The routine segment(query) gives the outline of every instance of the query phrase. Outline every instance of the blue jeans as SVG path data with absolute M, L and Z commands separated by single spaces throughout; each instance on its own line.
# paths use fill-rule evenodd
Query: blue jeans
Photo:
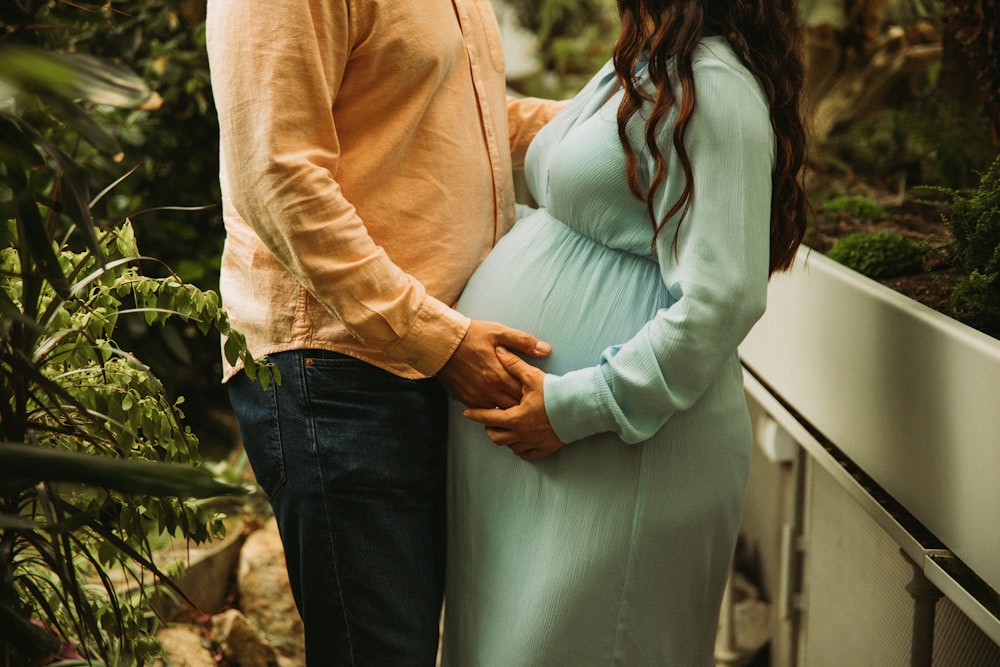
M 311 667 L 352 666 L 422 667 L 435 665 L 444 579 L 445 533 L 446 394 L 436 380 L 405 380 L 351 357 L 319 350 L 295 350 L 268 356 L 281 372 L 282 384 L 264 389 L 241 373 L 229 381 L 229 390 L 249 461 L 274 510 L 284 548 L 292 590 L 305 626 L 307 662 Z

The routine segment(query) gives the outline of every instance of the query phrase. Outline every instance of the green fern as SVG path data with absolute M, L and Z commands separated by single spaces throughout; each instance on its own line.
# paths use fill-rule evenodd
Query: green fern
M 953 235 L 954 261 L 959 271 L 963 274 L 950 295 L 953 309 L 960 319 L 995 336 L 1000 336 L 1000 153 L 982 176 L 978 188 L 970 194 L 947 190 L 952 199 L 951 212 L 943 217 Z

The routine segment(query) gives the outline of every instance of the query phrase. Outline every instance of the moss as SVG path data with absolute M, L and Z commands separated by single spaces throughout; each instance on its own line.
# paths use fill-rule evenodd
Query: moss
M 921 270 L 926 251 L 918 244 L 903 237 L 898 232 L 888 231 L 855 233 L 844 237 L 834 244 L 826 256 L 870 278 L 885 278 L 917 272 Z
M 885 220 L 889 217 L 887 213 L 881 206 L 871 199 L 861 196 L 845 195 L 830 199 L 822 205 L 825 210 L 842 212 L 847 213 L 860 220 L 871 221 Z

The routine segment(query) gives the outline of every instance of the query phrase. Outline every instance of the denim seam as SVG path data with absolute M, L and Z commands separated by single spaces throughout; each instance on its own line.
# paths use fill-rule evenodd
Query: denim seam
M 356 664 L 354 655 L 350 624 L 344 600 L 343 589 L 339 574 L 337 553 L 333 538 L 333 528 L 331 524 L 331 508 L 329 502 L 321 458 L 318 454 L 319 445 L 316 429 L 315 416 L 312 411 L 312 402 L 309 395 L 309 387 L 307 375 L 306 355 L 301 355 L 298 369 L 305 407 L 308 415 L 308 422 L 310 433 L 311 447 L 320 479 L 320 487 L 322 491 L 325 518 L 328 525 L 326 532 L 332 559 L 333 572 L 336 583 L 338 597 L 344 620 L 345 630 L 347 636 L 348 650 L 352 667 Z
M 269 391 L 264 392 L 270 396 L 272 412 L 274 419 L 273 424 L 274 432 L 274 436 L 277 448 L 278 477 L 272 484 L 272 488 L 266 491 L 271 498 L 286 484 L 287 478 L 285 455 L 282 435 L 280 411 L 280 403 L 276 389 L 273 385 Z

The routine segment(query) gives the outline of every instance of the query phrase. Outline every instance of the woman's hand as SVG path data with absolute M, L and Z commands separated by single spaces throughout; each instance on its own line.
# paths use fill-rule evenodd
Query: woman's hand
M 520 358 L 502 347 L 496 347 L 497 358 L 507 371 L 522 383 L 521 402 L 507 409 L 466 409 L 463 414 L 466 418 L 486 425 L 486 435 L 497 445 L 509 447 L 515 454 L 525 459 L 537 459 L 557 451 L 564 445 L 556 435 L 550 423 L 545 410 L 543 389 L 545 373 Z

